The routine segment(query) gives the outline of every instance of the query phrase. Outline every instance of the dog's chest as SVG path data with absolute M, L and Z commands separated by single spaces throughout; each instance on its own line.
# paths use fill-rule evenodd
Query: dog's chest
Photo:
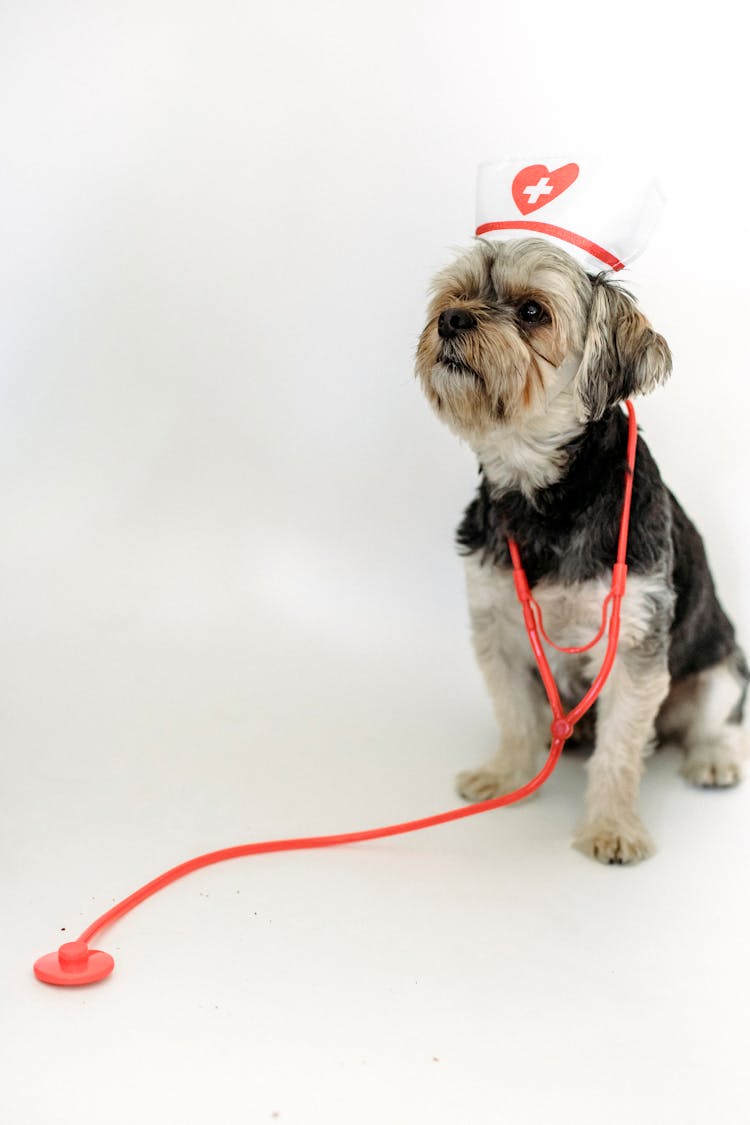
M 589 644 L 600 630 L 604 600 L 608 592 L 608 586 L 603 580 L 594 580 L 572 586 L 542 581 L 532 592 L 541 612 L 545 632 L 558 645 L 566 647 L 579 647 Z M 582 695 L 590 681 L 592 661 L 598 660 L 603 641 L 585 653 L 577 654 L 560 653 L 548 643 L 545 647 L 548 660 L 562 697 L 570 703 Z M 517 611 L 521 615 L 521 607 L 517 603 Z
M 556 643 L 570 647 L 587 643 L 598 630 L 601 623 L 603 602 L 610 590 L 610 573 L 600 578 L 576 583 L 564 583 L 547 577 L 533 586 L 533 596 L 542 611 L 545 629 Z M 478 553 L 465 557 L 468 599 L 472 612 L 491 619 L 505 631 L 516 631 L 525 636 L 522 611 L 517 598 L 512 573 L 509 569 L 499 567 L 488 561 L 482 563 Z
M 488 644 L 502 650 L 506 657 L 524 664 L 534 663 L 521 607 L 518 601 L 511 572 L 487 562 L 481 563 L 476 554 L 465 558 L 468 599 L 474 633 L 484 637 Z M 567 647 L 581 647 L 593 639 L 601 627 L 603 604 L 610 588 L 606 577 L 571 585 L 547 579 L 534 586 L 533 595 L 541 611 L 545 632 L 556 644 Z M 563 654 L 545 643 L 545 651 L 563 697 L 574 694 L 589 680 L 591 663 L 601 657 L 601 642 L 585 654 Z
M 511 571 L 482 560 L 478 552 L 464 558 L 467 583 L 467 591 L 473 632 L 488 652 L 495 650 L 506 660 L 533 665 L 534 661 Z M 578 647 L 589 644 L 600 630 L 606 597 L 610 591 L 611 574 L 608 570 L 601 578 L 574 583 L 566 583 L 546 578 L 535 584 L 532 594 L 541 611 L 545 633 L 559 646 Z M 642 642 L 653 626 L 655 609 L 664 595 L 663 578 L 658 574 L 629 576 L 622 604 L 618 651 L 634 648 Z M 601 664 L 606 644 L 606 635 L 584 654 L 563 654 L 545 642 L 545 651 L 563 694 L 577 690 Z

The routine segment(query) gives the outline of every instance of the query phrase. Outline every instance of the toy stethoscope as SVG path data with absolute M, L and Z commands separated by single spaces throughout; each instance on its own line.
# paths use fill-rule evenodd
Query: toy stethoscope
M 566 648 L 553 643 L 545 632 L 540 608 L 532 596 L 517 545 L 512 538 L 508 540 L 516 590 L 530 642 L 553 713 L 551 746 L 545 764 L 533 779 L 511 793 L 428 817 L 369 830 L 333 835 L 273 840 L 228 847 L 193 858 L 166 871 L 115 905 L 87 927 L 76 941 L 64 943 L 57 951 L 42 956 L 34 963 L 34 973 L 39 980 L 48 984 L 70 986 L 93 983 L 107 977 L 115 966 L 112 956 L 104 951 L 89 948 L 88 942 L 98 933 L 158 891 L 195 870 L 227 860 L 262 853 L 320 848 L 369 840 L 411 832 L 475 815 L 519 801 L 541 787 L 554 770 L 566 741 L 572 734 L 575 724 L 592 706 L 606 682 L 614 661 L 619 637 L 621 604 L 626 588 L 626 553 L 637 439 L 635 411 L 631 402 L 627 401 L 628 422 L 627 463 L 616 560 L 613 566 L 611 588 L 603 603 L 601 628 L 587 645 Z M 600 670 L 582 700 L 566 714 L 563 709 L 558 690 L 539 636 L 561 652 L 580 653 L 591 648 L 603 637 L 610 609 L 606 652 Z

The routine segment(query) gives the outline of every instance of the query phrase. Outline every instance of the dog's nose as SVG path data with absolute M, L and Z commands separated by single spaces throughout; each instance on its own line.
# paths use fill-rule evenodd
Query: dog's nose
M 474 316 L 466 310 L 461 308 L 449 308 L 441 313 L 438 319 L 438 332 L 441 338 L 448 339 L 455 337 L 460 332 L 472 328 L 476 323 Z

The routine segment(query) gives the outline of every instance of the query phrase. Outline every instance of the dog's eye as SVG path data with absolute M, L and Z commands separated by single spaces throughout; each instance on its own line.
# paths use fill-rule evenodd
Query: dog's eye
M 523 322 L 529 324 L 539 324 L 545 317 L 545 310 L 539 303 L 533 300 L 528 300 L 523 303 L 518 310 L 518 315 Z

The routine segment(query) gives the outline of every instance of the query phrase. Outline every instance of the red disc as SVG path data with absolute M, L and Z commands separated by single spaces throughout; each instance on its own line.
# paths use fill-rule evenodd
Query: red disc
M 96 950 L 89 950 L 85 942 L 76 941 L 63 944 L 58 951 L 44 955 L 34 963 L 34 973 L 39 980 L 45 983 L 64 986 L 73 986 L 93 983 L 103 979 L 111 973 L 114 967 L 114 959 L 107 952 Z
M 568 739 L 573 731 L 573 726 L 566 718 L 556 718 L 551 725 L 551 732 L 554 738 Z

